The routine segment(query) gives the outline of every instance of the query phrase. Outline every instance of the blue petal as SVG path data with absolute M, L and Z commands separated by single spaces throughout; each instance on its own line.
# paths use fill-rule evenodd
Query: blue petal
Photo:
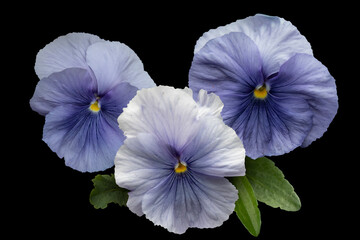
M 271 94 L 280 98 L 289 97 L 302 99 L 306 100 L 313 115 L 312 121 L 309 122 L 312 126 L 310 131 L 304 140 L 301 146 L 305 147 L 318 138 L 320 138 L 325 132 L 335 116 L 338 108 L 338 100 L 335 82 L 335 79 L 330 74 L 327 68 L 312 56 L 305 54 L 298 54 L 286 61 L 280 69 L 279 74 L 274 78 L 269 80 Z
M 80 68 L 90 70 L 86 62 L 86 52 L 88 47 L 97 42 L 104 41 L 97 36 L 91 34 L 83 33 L 70 33 L 56 39 L 50 43 L 40 50 L 36 57 L 35 70 L 37 74 L 40 79 L 50 76 L 52 73 L 61 71 L 68 68 Z
M 189 227 L 206 228 L 211 228 L 219 226 L 228 219 L 230 214 L 234 211 L 235 203 L 237 199 L 237 190 L 226 178 L 212 177 L 188 171 L 186 174 L 180 175 L 175 174 L 171 175 L 155 187 L 146 193 L 143 200 L 142 208 L 147 218 L 154 222 L 154 224 L 162 226 L 172 232 L 180 234 L 184 233 Z
M 263 83 L 262 66 L 262 61 L 257 47 L 251 39 L 242 33 L 230 33 L 220 37 L 209 41 L 199 52 L 195 54 L 189 74 L 189 84 L 190 88 L 197 92 L 202 89 L 213 92 L 219 96 L 226 95 L 235 91 L 236 91 L 240 94 L 246 94 L 254 89 L 258 85 Z
M 57 73 L 54 73 L 38 82 L 33 96 L 30 101 L 30 105 L 32 109 L 42 115 L 45 115 L 58 106 L 66 104 L 81 106 L 87 106 L 95 97 L 96 83 L 90 76 L 87 70 L 75 68 L 70 68 Z

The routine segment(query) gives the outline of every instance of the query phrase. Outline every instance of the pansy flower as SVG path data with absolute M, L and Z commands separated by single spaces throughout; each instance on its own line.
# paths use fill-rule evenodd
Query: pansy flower
M 338 108 L 338 102 L 335 81 L 325 66 L 313 57 L 311 47 L 308 42 L 291 23 L 281 18 L 263 15 L 255 15 L 205 33 L 198 41 L 195 47 L 195 54 L 189 74 L 189 86 L 195 93 L 202 89 L 215 93 L 220 97 L 224 104 L 222 115 L 225 122 L 235 130 L 243 142 L 248 156 L 252 158 L 256 158 L 266 155 L 280 155 L 288 152 L 299 146 L 305 147 L 324 134 L 336 113 Z
M 116 119 L 130 100 L 135 96 L 137 90 L 144 87 L 152 87 L 156 85 L 143 68 L 143 64 L 134 52 L 123 43 L 106 41 L 94 35 L 83 33 L 70 33 L 55 40 L 38 52 L 36 59 L 35 70 L 40 80 L 37 85 L 30 103 L 32 109 L 42 115 L 46 116 L 43 132 L 43 139 L 58 156 L 65 159 L 65 164 L 76 170 L 92 172 L 106 169 L 112 166 L 115 155 L 124 139 L 122 131 L 118 128 Z
M 225 125 L 220 114 L 223 105 L 219 97 L 201 90 L 194 101 L 191 89 L 175 89 L 171 87 L 162 86 L 153 88 L 140 90 L 130 102 L 118 119 L 119 125 L 127 138 L 115 156 L 115 178 L 118 185 L 129 190 L 129 196 L 127 204 L 130 210 L 140 216 L 144 214 L 148 219 L 172 232 L 180 234 L 185 232 L 189 227 L 204 228 L 211 228 L 219 226 L 225 221 L 234 210 L 235 202 L 238 197 L 236 188 L 224 177 L 231 176 L 243 176 L 245 172 L 244 162 L 245 152 L 241 141 L 233 129 Z

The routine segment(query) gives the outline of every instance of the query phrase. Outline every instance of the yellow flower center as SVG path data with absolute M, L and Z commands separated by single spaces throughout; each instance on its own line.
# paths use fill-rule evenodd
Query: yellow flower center
M 99 105 L 98 100 L 94 101 L 90 106 L 89 109 L 94 112 L 98 112 L 100 110 L 100 106 Z
M 255 87 L 254 93 L 254 97 L 260 99 L 265 99 L 267 97 L 268 93 L 266 88 L 267 87 L 263 85 L 261 86 L 260 86 L 256 88 Z
M 175 172 L 178 173 L 182 173 L 186 171 L 187 171 L 186 163 L 182 162 L 179 162 L 175 167 Z

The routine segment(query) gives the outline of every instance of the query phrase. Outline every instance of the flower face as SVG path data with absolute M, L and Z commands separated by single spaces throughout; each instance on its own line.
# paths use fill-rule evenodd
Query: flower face
M 43 134 L 43 139 L 53 151 L 57 153 L 60 158 L 64 157 L 66 165 L 80 171 L 86 171 L 90 172 L 104 170 L 112 166 L 116 152 L 124 140 L 123 134 L 117 125 L 116 119 L 139 88 L 156 86 L 144 70 L 141 61 L 131 49 L 122 43 L 105 41 L 91 34 L 79 33 L 73 33 L 60 37 L 48 45 L 38 53 L 35 66 L 35 70 L 40 79 L 30 103 L 33 110 L 46 117 Z
M 115 157 L 115 176 L 116 182 L 119 186 L 130 190 L 127 205 L 131 211 L 140 216 L 144 214 L 156 225 L 160 225 L 175 233 L 184 233 L 188 227 L 209 228 L 221 225 L 234 210 L 235 202 L 238 198 L 236 189 L 224 176 L 241 176 L 245 174 L 244 160 L 245 156 L 245 151 L 241 142 L 234 130 L 224 124 L 220 115 L 223 104 L 215 94 L 208 94 L 202 90 L 198 93 L 198 101 L 194 101 L 191 90 L 160 86 L 155 88 L 140 90 L 130 102 L 118 119 L 119 125 L 127 138 Z
M 248 156 L 254 159 L 266 155 L 280 155 L 290 151 L 299 146 L 305 147 L 315 140 L 323 135 L 337 112 L 338 105 L 335 81 L 326 68 L 312 56 L 312 51 L 310 45 L 291 23 L 281 18 L 262 15 L 256 15 L 205 33 L 198 41 L 195 47 L 195 54 L 189 75 L 189 86 L 197 93 L 201 88 L 217 94 L 225 104 L 222 114 L 225 123 L 234 129 L 243 142 Z

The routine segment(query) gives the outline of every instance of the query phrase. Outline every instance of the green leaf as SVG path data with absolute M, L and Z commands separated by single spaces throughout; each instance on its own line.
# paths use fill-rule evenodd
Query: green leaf
M 102 175 L 98 174 L 92 181 L 94 185 L 94 189 L 90 192 L 90 203 L 97 209 L 102 208 L 102 209 L 106 208 L 109 203 L 116 203 L 122 206 L 126 205 L 128 197 L 127 189 L 123 189 L 118 186 L 115 181 L 114 174 L 108 175 Z
M 246 175 L 252 186 L 257 200 L 262 202 L 270 206 L 275 208 L 279 207 L 281 209 L 288 211 L 298 211 L 301 207 L 301 203 L 299 198 L 295 192 L 291 184 L 285 179 L 283 174 L 280 169 L 275 166 L 274 162 L 269 159 L 264 157 L 254 160 L 247 157 L 246 160 Z
M 229 178 L 234 185 L 237 189 L 239 198 L 235 204 L 235 211 L 238 217 L 246 229 L 254 236 L 258 236 L 260 232 L 261 225 L 261 221 L 260 212 L 258 208 L 258 204 L 254 193 L 251 185 L 248 180 L 246 176 L 242 176 L 244 177 L 239 177 Z

